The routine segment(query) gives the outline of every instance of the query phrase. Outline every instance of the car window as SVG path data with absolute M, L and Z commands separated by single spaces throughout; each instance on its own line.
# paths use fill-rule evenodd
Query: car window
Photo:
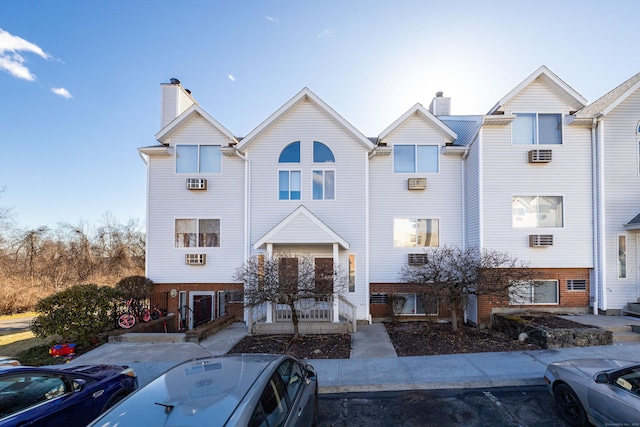
M 10 415 L 25 409 L 39 404 L 63 395 L 67 392 L 67 387 L 61 378 L 57 376 L 22 374 L 20 375 L 7 376 L 0 379 L 0 418 Z
M 303 379 L 303 372 L 301 366 L 293 360 L 287 360 L 280 365 L 278 372 L 281 377 L 286 389 L 287 394 L 289 397 L 291 402 L 293 402 L 297 393 L 301 387 Z
M 640 366 L 636 366 L 631 368 L 625 369 L 615 374 L 612 382 L 618 386 L 626 390 L 636 394 L 640 394 Z
M 260 402 L 253 415 L 250 426 L 255 427 L 269 427 L 280 426 L 284 424 L 288 411 L 288 404 L 285 395 L 284 386 L 278 375 L 274 374 L 267 385 L 261 396 Z

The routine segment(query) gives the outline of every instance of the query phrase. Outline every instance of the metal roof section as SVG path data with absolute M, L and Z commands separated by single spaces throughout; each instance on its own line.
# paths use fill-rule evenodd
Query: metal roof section
M 442 122 L 456 133 L 457 137 L 453 144 L 455 146 L 469 146 L 476 137 L 482 124 L 483 116 L 447 116 L 445 117 L 439 117 Z
M 559 96 L 563 100 L 568 103 L 573 110 L 579 110 L 586 106 L 587 100 L 581 95 L 562 80 L 544 65 L 539 68 L 511 91 L 496 104 L 488 113 L 488 115 L 499 114 L 504 112 L 502 109 L 504 105 L 535 80 L 538 80 Z
M 415 115 L 430 123 L 434 128 L 448 140 L 448 143 L 453 143 L 458 137 L 455 132 L 451 129 L 437 117 L 430 112 L 423 106 L 419 103 L 417 103 L 389 126 L 379 135 L 378 140 L 382 141 L 409 119 Z
M 182 129 L 194 118 L 199 115 L 206 120 L 213 126 L 226 136 L 230 141 L 230 143 L 236 143 L 238 142 L 236 138 L 233 134 L 198 105 L 194 104 L 173 120 L 159 132 L 154 136 L 158 141 L 166 145 L 168 144 L 168 140 L 176 133 Z
M 314 104 L 330 117 L 333 121 L 342 127 L 366 148 L 367 150 L 372 151 L 375 147 L 371 141 L 352 125 L 342 117 L 310 90 L 305 87 L 297 94 L 264 121 L 246 136 L 237 144 L 237 150 L 244 151 L 256 140 L 278 122 L 278 120 L 293 110 L 299 105 L 304 102 L 310 102 Z
M 624 226 L 626 230 L 633 231 L 640 230 L 640 213 L 637 215 L 626 224 Z
M 576 113 L 576 118 L 591 118 L 607 114 L 615 108 L 629 96 L 640 88 L 640 73 L 638 73 L 617 87 L 601 97 L 589 105 L 583 108 Z
M 273 228 L 253 245 L 254 249 L 258 249 L 267 244 L 331 244 L 338 243 L 343 249 L 348 250 L 350 246 L 348 242 L 336 233 L 328 226 L 307 209 L 305 206 L 301 205 Z

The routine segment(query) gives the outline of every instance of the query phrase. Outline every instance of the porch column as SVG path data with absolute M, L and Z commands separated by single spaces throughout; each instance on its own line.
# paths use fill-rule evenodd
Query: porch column
M 273 305 L 271 302 L 267 302 L 266 305 L 266 318 L 265 323 L 273 323 Z M 273 253 L 273 244 L 271 243 L 267 243 L 266 247 L 267 251 L 267 257 L 271 258 L 271 257 Z
M 336 272 L 339 271 L 339 248 L 338 243 L 333 243 L 333 253 L 334 275 L 334 280 L 336 277 Z M 339 303 L 338 294 L 334 292 L 333 297 L 333 317 L 332 322 L 337 323 L 339 322 Z M 334 282 L 335 284 L 335 279 Z

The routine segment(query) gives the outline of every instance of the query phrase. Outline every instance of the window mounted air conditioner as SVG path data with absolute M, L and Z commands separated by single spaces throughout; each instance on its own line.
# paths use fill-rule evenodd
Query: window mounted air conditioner
M 529 246 L 532 247 L 544 247 L 553 246 L 553 235 L 541 235 L 535 234 L 537 235 L 529 235 Z
M 408 254 L 408 264 L 414 266 L 425 265 L 426 263 L 426 254 Z
M 186 254 L 185 257 L 185 263 L 188 265 L 205 265 L 206 263 L 206 254 Z
M 411 190 L 425 190 L 427 187 L 427 179 L 425 178 L 408 178 L 408 189 Z
M 530 150 L 528 153 L 528 163 L 548 163 L 552 161 L 552 150 L 548 149 L 537 149 L 535 150 Z
M 186 188 L 189 190 L 206 190 L 207 188 L 207 180 L 203 178 L 187 178 L 186 181 Z

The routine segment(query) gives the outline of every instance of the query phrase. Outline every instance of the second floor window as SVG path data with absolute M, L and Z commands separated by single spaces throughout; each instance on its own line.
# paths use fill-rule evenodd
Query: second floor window
M 184 145 L 180 144 L 175 146 L 176 156 L 176 173 L 221 173 L 221 155 L 220 146 L 214 145 Z
M 514 228 L 556 228 L 563 227 L 563 196 L 512 196 L 512 222 Z
M 220 247 L 220 219 L 175 219 L 175 247 Z
M 421 219 L 399 218 L 394 218 L 394 247 L 435 247 L 439 246 L 439 219 Z
M 317 170 L 313 170 L 313 200 L 331 200 L 335 199 L 335 171 Z
M 434 145 L 394 145 L 394 173 L 437 173 L 439 169 L 438 166 L 438 146 Z
M 562 144 L 562 114 L 557 114 L 516 113 L 516 117 L 512 123 L 512 143 L 524 145 L 541 144 Z
M 297 171 L 281 170 L 279 173 L 279 200 L 300 200 L 301 196 L 301 172 Z

